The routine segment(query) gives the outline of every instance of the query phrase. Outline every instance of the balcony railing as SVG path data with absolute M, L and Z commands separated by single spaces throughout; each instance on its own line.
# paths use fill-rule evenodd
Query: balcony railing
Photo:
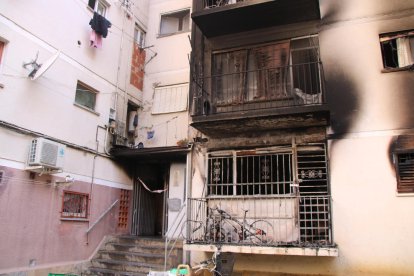
M 188 232 L 187 243 L 192 244 L 235 245 L 282 247 L 307 247 L 311 248 L 334 247 L 331 229 L 331 201 L 330 196 L 279 196 L 230 197 L 194 198 L 189 200 L 190 206 L 188 220 Z
M 204 8 L 212 8 L 216 7 L 229 5 L 234 4 L 236 3 L 246 1 L 244 0 L 204 0 Z
M 194 116 L 254 110 L 266 110 L 280 108 L 316 105 L 325 103 L 325 98 L 323 86 L 323 75 L 322 64 L 319 62 L 311 62 L 282 67 L 261 69 L 219 74 L 215 74 L 210 77 L 200 78 L 193 78 L 193 85 L 194 96 L 193 113 Z

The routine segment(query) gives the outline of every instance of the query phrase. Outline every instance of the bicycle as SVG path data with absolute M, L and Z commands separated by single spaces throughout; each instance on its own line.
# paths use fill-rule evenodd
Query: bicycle
M 201 241 L 206 241 L 204 242 L 212 243 L 223 242 L 225 239 L 225 234 L 222 229 L 220 225 L 221 221 L 221 217 L 214 216 L 214 209 L 212 208 L 207 207 L 207 216 L 205 222 L 201 221 L 196 221 L 192 220 L 188 221 L 192 223 L 199 224 L 192 230 L 193 234 L 202 229 L 202 234 Z
M 254 221 L 250 224 L 247 220 L 247 213 L 249 210 L 242 209 L 244 212 L 243 221 L 241 222 L 236 218 L 232 217 L 230 214 L 223 210 L 217 207 L 212 210 L 216 211 L 220 214 L 221 218 L 220 227 L 222 233 L 224 229 L 225 242 L 236 243 L 246 241 L 255 244 L 259 245 L 264 244 L 268 244 L 272 242 L 273 232 L 273 228 L 272 224 L 267 221 L 259 219 Z M 232 228 L 226 227 L 228 225 Z
M 201 262 L 199 264 L 192 267 L 193 270 L 196 275 L 200 272 L 204 270 L 206 270 L 213 274 L 214 275 L 222 276 L 222 274 L 218 271 L 216 269 L 217 265 L 217 257 L 220 253 L 219 251 L 215 251 L 212 257 L 211 258 Z

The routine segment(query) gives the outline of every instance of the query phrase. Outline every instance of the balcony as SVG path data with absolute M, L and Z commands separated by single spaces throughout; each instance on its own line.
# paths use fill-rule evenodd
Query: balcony
M 264 195 L 228 197 L 194 198 L 189 200 L 188 228 L 186 246 L 186 250 L 214 251 L 217 246 L 224 252 L 264 254 L 298 255 L 317 256 L 338 256 L 338 251 L 332 239 L 331 214 L 331 200 L 328 195 L 310 196 L 296 196 L 292 194 L 288 195 Z
M 192 126 L 200 130 L 206 134 L 214 136 L 217 131 L 221 132 L 228 130 L 234 133 L 230 121 L 239 122 L 235 128 L 242 126 L 244 130 L 248 131 L 249 127 L 264 130 L 271 125 L 272 128 L 281 128 L 324 125 L 328 124 L 328 119 L 324 88 L 322 64 L 318 62 L 308 62 L 285 66 L 243 71 L 233 73 L 217 74 L 207 77 L 193 80 L 193 121 Z M 279 120 L 284 117 L 283 122 Z
M 319 0 L 226 0 L 194 0 L 194 11 L 192 14 L 192 19 L 206 37 L 212 37 L 262 28 L 271 27 L 307 21 L 320 20 Z M 251 16 L 253 15 L 261 15 L 259 16 Z

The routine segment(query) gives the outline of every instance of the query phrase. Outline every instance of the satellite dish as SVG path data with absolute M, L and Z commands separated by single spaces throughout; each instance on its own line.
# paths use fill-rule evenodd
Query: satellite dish
M 30 74 L 29 73 L 29 77 L 31 80 L 35 80 L 42 76 L 51 66 L 56 60 L 60 54 L 60 51 L 57 51 L 57 52 L 42 64 L 37 64 L 35 60 L 33 63 L 33 68 L 34 68 Z

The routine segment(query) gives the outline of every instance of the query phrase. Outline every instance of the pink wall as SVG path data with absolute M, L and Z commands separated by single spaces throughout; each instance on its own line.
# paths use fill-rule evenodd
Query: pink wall
M 9 168 L 0 166 L 0 171 L 3 171 L 3 179 L 0 185 L 0 269 L 6 269 L 29 266 L 30 260 L 35 260 L 36 265 L 42 265 L 60 262 L 78 261 L 88 259 L 105 235 L 122 232 L 117 228 L 119 205 L 115 206 L 96 226 L 89 235 L 89 244 L 87 244 L 86 231 L 113 202 L 119 198 L 120 189 L 96 185 L 76 181 L 66 188 L 56 187 L 52 184 L 57 178 L 51 175 L 36 176 L 31 180 L 29 172 Z M 60 214 L 62 203 L 63 189 L 90 194 L 90 211 L 89 222 L 71 221 L 61 221 Z

